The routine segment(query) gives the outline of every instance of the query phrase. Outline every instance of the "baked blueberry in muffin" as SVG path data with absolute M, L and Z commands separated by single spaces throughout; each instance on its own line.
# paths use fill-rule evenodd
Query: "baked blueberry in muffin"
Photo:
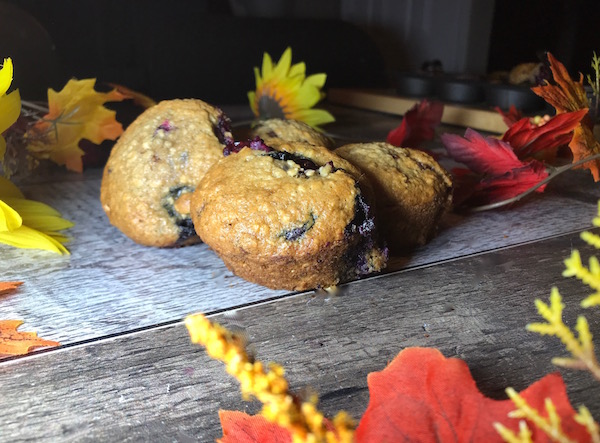
M 386 266 L 387 250 L 379 246 L 371 205 L 357 177 L 361 173 L 349 163 L 322 147 L 316 147 L 303 143 L 282 143 L 273 148 L 253 149 L 245 145 L 239 152 L 227 156 L 208 171 L 194 192 L 192 198 L 192 219 L 197 233 L 222 259 L 235 274 L 250 281 L 275 289 L 299 290 L 332 286 L 382 269 Z
M 143 112 L 124 132 L 113 148 L 104 170 L 101 188 L 101 203 L 111 223 L 136 242 L 147 246 L 168 247 L 198 242 L 190 215 L 190 201 L 192 193 L 208 169 L 223 157 L 223 148 L 233 142 L 228 119 L 220 110 L 200 100 L 185 99 L 163 101 Z

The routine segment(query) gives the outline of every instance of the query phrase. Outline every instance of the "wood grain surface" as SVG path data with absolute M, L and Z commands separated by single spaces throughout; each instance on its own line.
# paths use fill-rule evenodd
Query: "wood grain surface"
M 547 299 L 552 285 L 558 286 L 567 304 L 565 320 L 571 327 L 581 310 L 577 305 L 590 291 L 577 280 L 561 278 L 562 260 L 577 246 L 585 258 L 593 252 L 575 234 L 569 235 L 423 267 L 395 272 L 342 286 L 343 291 L 337 297 L 314 292 L 294 295 L 213 316 L 216 321 L 245 330 L 259 360 L 281 362 L 294 389 L 310 387 L 320 392 L 322 410 L 331 415 L 342 408 L 359 418 L 368 403 L 367 373 L 380 370 L 402 349 L 409 346 L 437 347 L 447 356 L 465 359 L 481 391 L 492 398 L 503 398 L 507 385 L 520 390 L 555 369 L 549 359 L 566 354 L 558 340 L 525 331 L 525 324 L 539 320 L 533 304 L 535 298 Z M 78 442 L 82 441 L 165 442 L 209 442 L 221 435 L 216 411 L 220 408 L 256 411 L 258 405 L 241 401 L 236 383 L 225 374 L 221 364 L 207 358 L 202 349 L 191 344 L 182 322 L 173 323 L 0 363 L 0 389 L 2 393 L 0 441 Z M 573 405 L 586 404 L 597 418 L 600 414 L 597 383 L 585 372 L 563 371 Z M 592 333 L 600 337 L 600 324 L 589 311 Z M 166 288 L 165 294 L 178 295 Z
M 23 330 L 35 330 L 45 338 L 67 344 L 178 320 L 193 311 L 214 312 L 283 296 L 288 292 L 271 290 L 245 281 L 233 275 L 207 246 L 202 244 L 176 249 L 156 249 L 135 244 L 110 224 L 99 203 L 101 169 L 91 169 L 80 175 L 61 171 L 35 180 L 23 188 L 28 197 L 50 204 L 76 225 L 67 232 L 72 238 L 69 248 L 71 255 L 62 257 L 43 251 L 15 249 L 0 244 L 0 281 L 25 281 L 18 291 L 0 298 L 0 318 L 24 319 Z M 568 171 L 549 184 L 545 193 L 534 195 L 512 209 L 473 214 L 450 214 L 442 221 L 438 235 L 428 244 L 403 257 L 393 257 L 386 272 L 426 265 L 589 228 L 600 197 L 600 188 L 586 171 Z M 388 130 L 399 123 L 399 117 L 339 108 L 334 109 L 339 119 L 330 129 L 344 140 L 352 140 L 359 135 L 370 140 L 384 140 Z M 444 130 L 458 130 L 444 126 Z

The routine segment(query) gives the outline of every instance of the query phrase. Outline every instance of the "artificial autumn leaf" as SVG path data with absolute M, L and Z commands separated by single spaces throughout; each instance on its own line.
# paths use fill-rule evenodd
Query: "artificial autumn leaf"
M 450 156 L 455 160 L 466 165 L 468 168 L 477 173 L 491 176 L 500 175 L 517 168 L 521 168 L 525 165 L 515 154 L 511 146 L 504 142 L 493 137 L 485 137 L 474 130 L 467 128 L 464 137 L 454 134 L 441 134 L 441 140 Z
M 133 103 L 145 109 L 149 108 L 157 104 L 157 102 L 151 98 L 146 95 L 121 85 L 113 83 L 109 83 L 108 85 L 128 98 L 132 98 Z
M 430 348 L 406 348 L 383 371 L 369 374 L 368 379 L 370 397 L 369 404 L 356 431 L 355 438 L 357 443 L 373 443 L 399 441 L 427 442 L 432 441 L 475 442 L 502 442 L 503 440 L 493 427 L 493 423 L 499 423 L 516 432 L 520 419 L 508 417 L 508 413 L 516 409 L 511 400 L 497 400 L 486 398 L 478 389 L 465 362 L 455 358 L 445 358 L 438 350 Z M 556 408 L 564 433 L 579 442 L 589 442 L 591 438 L 584 426 L 578 424 L 574 419 L 575 412 L 569 402 L 563 380 L 557 372 L 547 376 L 520 392 L 529 405 L 544 415 L 546 398 L 550 398 Z M 538 443 L 552 441 L 549 437 L 532 423 L 527 424 L 532 433 L 532 441 Z
M 47 158 L 60 165 L 64 165 L 70 170 L 82 172 L 83 167 L 81 158 L 84 153 L 79 146 L 79 142 L 83 139 L 89 140 L 95 144 L 99 144 L 105 140 L 115 140 L 123 133 L 123 127 L 116 119 L 116 112 L 108 109 L 103 106 L 106 102 L 121 101 L 128 97 L 117 90 L 113 90 L 106 93 L 97 92 L 94 88 L 96 79 L 75 80 L 71 79 L 61 91 L 57 92 L 52 89 L 48 89 L 48 97 L 49 113 L 33 126 L 32 132 L 33 136 L 28 148 L 32 155 L 38 158 Z M 46 134 L 44 138 L 40 140 L 39 134 Z
M 509 127 L 510 127 L 518 121 L 522 119 L 523 117 L 522 113 L 518 110 L 514 104 L 510 106 L 509 111 L 505 112 L 499 107 L 493 108 L 500 114 L 502 118 L 504 123 Z
M 60 346 L 59 342 L 39 338 L 35 332 L 21 332 L 17 331 L 18 327 L 24 322 L 20 320 L 0 320 L 0 355 L 4 354 L 13 355 L 23 355 L 38 347 L 55 346 Z
M 510 199 L 526 191 L 550 176 L 543 163 L 534 160 L 520 168 L 516 168 L 509 171 L 502 175 L 483 179 L 474 187 L 471 202 L 475 204 L 482 204 L 502 201 Z M 535 192 L 544 192 L 546 184 L 538 186 Z
M 416 104 L 408 111 L 405 114 L 400 125 L 389 133 L 387 137 L 387 142 L 398 147 L 405 147 L 416 148 L 424 141 L 431 140 L 435 137 L 435 128 L 440 124 L 444 108 L 442 102 L 423 100 Z
M 534 93 L 541 97 L 549 104 L 555 108 L 557 113 L 576 111 L 583 109 L 587 109 L 589 105 L 586 92 L 583 85 L 583 76 L 580 72 L 580 78 L 578 82 L 572 80 L 565 66 L 560 62 L 549 52 L 548 57 L 553 78 L 555 85 L 551 84 L 546 81 L 544 85 L 537 86 L 531 88 Z
M 599 154 L 600 152 L 600 144 L 594 135 L 592 129 L 588 126 L 580 123 L 575 129 L 569 147 L 573 154 L 573 162 L 576 162 L 592 155 Z M 581 165 L 582 168 L 589 169 L 593 177 L 596 182 L 600 180 L 600 160 L 596 159 Z
M 511 125 L 501 139 L 510 145 L 518 158 L 523 159 L 530 157 L 541 151 L 549 152 L 551 157 L 553 157 L 557 148 L 568 144 L 571 140 L 573 135 L 573 131 L 587 114 L 587 109 L 584 109 L 576 111 L 563 113 L 555 116 L 545 123 L 541 125 L 532 124 L 529 118 L 523 118 Z
M 481 204 L 495 202 L 508 199 L 516 196 L 543 180 L 549 175 L 543 163 L 537 160 L 522 161 L 518 158 L 509 144 L 492 137 L 485 137 L 470 128 L 466 130 L 464 138 L 455 134 L 442 134 L 441 139 L 450 157 L 464 164 L 474 173 L 475 177 L 463 170 L 452 170 L 456 178 L 454 182 L 456 189 L 456 202 L 467 201 L 473 204 Z M 543 192 L 545 185 L 541 185 L 535 192 Z
M 274 423 L 270 422 L 260 415 L 256 415 L 252 416 L 242 412 L 236 411 L 229 411 L 219 410 L 219 416 L 223 432 L 223 437 L 217 441 L 220 443 L 292 443 L 292 438 L 290 432 Z
M 566 112 L 588 109 L 589 103 L 583 84 L 583 76 L 580 72 L 579 82 L 573 81 L 564 65 L 557 60 L 549 52 L 548 57 L 555 85 L 548 84 L 532 88 L 534 92 L 555 108 L 558 114 Z M 573 163 L 600 152 L 600 144 L 595 138 L 592 131 L 593 123 L 588 113 L 575 129 L 569 147 L 573 154 Z M 589 169 L 596 181 L 600 181 L 600 160 L 596 159 L 585 163 L 580 167 Z
M 10 292 L 17 289 L 19 286 L 23 284 L 23 282 L 0 282 L 0 295 L 2 295 Z

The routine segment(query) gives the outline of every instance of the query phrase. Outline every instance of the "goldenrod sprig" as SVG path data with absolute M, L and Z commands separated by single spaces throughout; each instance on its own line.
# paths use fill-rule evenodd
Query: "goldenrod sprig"
M 213 323 L 201 314 L 187 316 L 185 323 L 193 343 L 204 345 L 209 357 L 225 362 L 227 372 L 237 378 L 244 398 L 254 397 L 263 403 L 262 415 L 268 420 L 290 431 L 294 443 L 333 443 L 337 442 L 352 443 L 355 425 L 352 419 L 344 412 L 339 413 L 332 421 L 334 430 L 328 430 L 325 425 L 324 415 L 317 409 L 318 396 L 314 395 L 306 401 L 301 401 L 289 391 L 288 383 L 284 376 L 284 369 L 278 364 L 270 363 L 267 370 L 261 362 L 250 359 L 246 351 L 244 340 L 219 324 Z
M 596 256 L 589 257 L 589 268 L 583 265 L 580 254 L 578 250 L 573 250 L 570 257 L 564 261 L 566 268 L 562 275 L 566 277 L 576 277 L 596 291 L 581 302 L 582 307 L 600 306 L 600 263 Z M 588 231 L 581 233 L 581 238 L 596 249 L 600 249 L 600 236 Z M 594 226 L 600 226 L 600 217 L 595 217 L 594 222 Z
M 521 420 L 519 423 L 519 433 L 515 434 L 512 430 L 497 422 L 493 424 L 495 429 L 500 435 L 505 442 L 510 443 L 533 443 L 532 434 L 525 420 Z
M 555 336 L 560 339 L 574 358 L 555 358 L 551 361 L 558 366 L 568 367 L 576 369 L 588 369 L 594 376 L 600 380 L 600 365 L 596 359 L 592 337 L 587 320 L 583 316 L 579 316 L 575 328 L 578 334 L 577 339 L 569 327 L 565 325 L 562 319 L 562 314 L 564 307 L 560 294 L 557 288 L 553 287 L 551 293 L 549 305 L 538 299 L 535 302 L 538 312 L 548 323 L 532 323 L 527 325 L 528 330 L 539 334 Z
M 591 66 L 594 72 L 595 78 L 588 74 L 587 77 L 588 82 L 592 89 L 594 100 L 593 107 L 594 111 L 594 115 L 597 116 L 598 112 L 599 101 L 600 95 L 600 59 L 594 50 L 592 59 Z
M 600 428 L 598 424 L 594 420 L 588 408 L 584 406 L 580 406 L 578 414 L 575 415 L 575 421 L 581 425 L 585 426 L 592 439 L 592 443 L 600 443 Z
M 509 443 L 532 443 L 532 433 L 527 424 L 526 420 L 528 420 L 547 435 L 554 441 L 561 443 L 569 443 L 574 441 L 566 435 L 562 429 L 561 420 L 551 399 L 547 398 L 545 401 L 545 406 L 547 417 L 541 416 L 539 412 L 528 404 L 526 400 L 521 396 L 512 388 L 507 388 L 506 392 L 517 408 L 516 410 L 509 413 L 510 417 L 524 419 L 519 422 L 519 433 L 517 434 L 500 423 L 494 423 L 494 427 L 503 439 L 505 441 Z M 574 415 L 574 420 L 586 428 L 591 438 L 592 443 L 600 443 L 600 439 L 599 426 L 594 420 L 589 411 L 585 406 L 581 406 L 577 414 Z
M 525 399 L 521 396 L 512 388 L 507 388 L 506 393 L 513 402 L 517 409 L 508 414 L 513 418 L 521 418 L 532 422 L 538 428 L 548 435 L 552 440 L 561 443 L 577 443 L 566 435 L 562 429 L 561 420 L 552 401 L 548 397 L 545 401 L 545 406 L 547 417 L 542 417 L 538 411 L 529 405 Z

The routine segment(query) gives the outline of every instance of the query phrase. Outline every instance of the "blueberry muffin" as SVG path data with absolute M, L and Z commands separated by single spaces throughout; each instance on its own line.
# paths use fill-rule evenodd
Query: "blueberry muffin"
M 192 196 L 192 217 L 195 228 L 201 239 L 217 253 L 232 272 L 245 279 L 274 289 L 301 290 L 331 286 L 383 269 L 387 259 L 387 250 L 378 246 L 376 230 L 371 207 L 357 179 L 357 169 L 325 148 L 299 143 L 284 143 L 277 145 L 277 150 L 256 143 L 242 147 L 212 167 L 203 178 Z
M 267 145 L 274 145 L 282 142 L 300 142 L 307 143 L 318 146 L 323 146 L 329 148 L 333 148 L 333 141 L 324 134 L 303 122 L 295 120 L 274 118 L 259 121 L 254 125 L 251 132 L 251 136 L 257 136 L 264 140 Z
M 198 242 L 190 216 L 190 204 L 191 194 L 210 166 L 222 158 L 224 146 L 232 142 L 228 119 L 220 110 L 200 100 L 186 99 L 163 101 L 145 111 L 126 129 L 113 148 L 104 170 L 101 187 L 101 203 L 111 223 L 137 243 L 150 246 L 169 247 Z
M 511 69 L 508 75 L 508 82 L 513 85 L 535 85 L 537 76 L 538 76 L 543 65 L 538 62 L 532 62 L 528 63 L 522 63 L 517 65 Z
M 452 202 L 452 183 L 450 175 L 429 155 L 419 150 L 396 147 L 386 143 L 357 143 L 340 147 L 333 152 L 352 163 L 364 172 L 372 185 L 376 196 L 377 219 L 382 236 L 386 240 L 391 252 L 400 253 L 427 242 L 435 233 L 438 223 L 445 212 L 450 209 Z

